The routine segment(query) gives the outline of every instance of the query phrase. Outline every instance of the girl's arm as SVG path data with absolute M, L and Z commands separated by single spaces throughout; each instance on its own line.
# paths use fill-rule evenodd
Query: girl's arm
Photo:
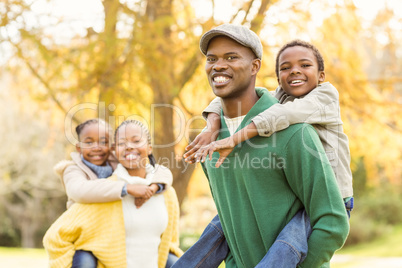
M 115 201 L 122 199 L 122 190 L 126 182 L 121 181 L 117 181 L 104 179 L 88 180 L 84 171 L 76 165 L 69 165 L 64 169 L 63 176 L 63 180 L 65 187 L 67 195 L 76 202 L 81 203 L 99 203 Z

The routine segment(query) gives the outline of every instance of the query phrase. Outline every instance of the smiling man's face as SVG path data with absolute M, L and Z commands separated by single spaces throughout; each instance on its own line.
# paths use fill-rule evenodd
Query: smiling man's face
M 317 87 L 318 84 L 324 81 L 325 77 L 325 73 L 318 70 L 318 62 L 311 49 L 300 46 L 293 46 L 285 49 L 279 57 L 279 71 L 278 84 L 287 94 L 295 97 L 299 97 L 307 94 L 312 90 Z
M 252 83 L 253 76 L 256 75 L 259 69 L 259 65 L 255 65 L 255 61 L 259 61 L 250 48 L 246 47 L 227 37 L 223 36 L 219 36 L 214 38 L 210 41 L 206 55 L 206 60 L 205 69 L 208 77 L 209 83 L 215 95 L 223 99 L 228 98 L 234 98 L 241 97 Z

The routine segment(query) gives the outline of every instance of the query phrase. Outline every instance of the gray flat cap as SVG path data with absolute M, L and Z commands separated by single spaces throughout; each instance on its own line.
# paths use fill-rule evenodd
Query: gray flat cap
M 200 49 L 203 54 L 206 55 L 209 43 L 211 39 L 217 36 L 226 36 L 232 39 L 242 45 L 251 49 L 255 54 L 257 58 L 262 59 L 263 50 L 262 48 L 262 44 L 259 38 L 256 33 L 255 33 L 245 26 L 239 25 L 227 24 L 223 24 L 216 27 L 205 33 L 202 37 L 200 41 Z

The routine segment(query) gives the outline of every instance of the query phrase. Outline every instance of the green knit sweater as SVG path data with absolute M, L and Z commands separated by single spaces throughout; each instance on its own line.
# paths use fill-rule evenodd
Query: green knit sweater
M 212 161 L 207 160 L 203 166 L 206 175 L 209 181 L 212 193 L 229 247 L 231 252 L 226 260 L 226 267 L 253 267 L 259 263 L 271 246 L 280 232 L 292 218 L 298 210 L 305 208 L 311 220 L 312 232 L 308 242 L 309 249 L 307 257 L 301 266 L 310 268 L 319 267 L 330 260 L 336 250 L 344 244 L 349 231 L 349 224 L 345 209 L 335 177 L 318 136 L 313 127 L 307 124 L 296 124 L 267 138 L 257 136 L 238 145 L 219 168 L 214 167 L 219 155 L 214 153 Z M 277 102 L 267 91 L 262 93 L 259 100 L 248 113 L 238 129 L 248 125 L 253 117 Z M 221 122 L 222 129 L 218 139 L 222 139 L 230 136 L 224 118 Z

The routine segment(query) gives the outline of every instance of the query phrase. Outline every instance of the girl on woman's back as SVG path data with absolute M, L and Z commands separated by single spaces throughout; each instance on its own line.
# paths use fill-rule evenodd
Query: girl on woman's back
M 169 187 L 160 195 L 153 195 L 140 207 L 134 205 L 136 195 L 126 195 L 114 202 L 85 204 L 75 203 L 50 227 L 44 238 L 44 246 L 50 256 L 50 267 L 71 267 L 75 251 L 88 251 L 96 257 L 98 267 L 169 267 L 182 252 L 178 247 L 178 231 L 179 209 L 177 198 L 173 188 Z M 107 181 L 118 183 L 122 182 L 134 191 L 147 188 L 154 181 L 156 164 L 152 152 L 151 139 L 147 128 L 138 121 L 130 120 L 122 123 L 115 132 L 116 143 L 116 153 L 119 163 L 113 174 Z

